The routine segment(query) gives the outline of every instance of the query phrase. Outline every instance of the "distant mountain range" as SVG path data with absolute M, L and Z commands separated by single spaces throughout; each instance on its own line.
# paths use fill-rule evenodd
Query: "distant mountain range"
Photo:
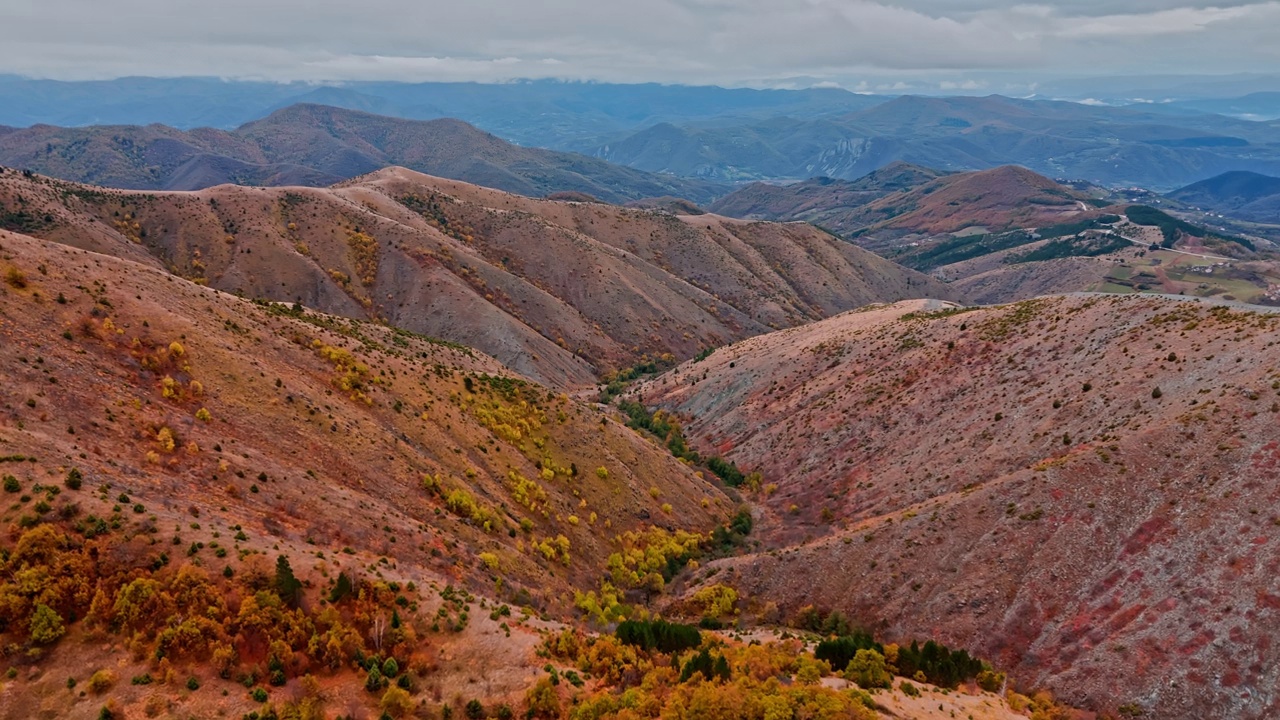
M 1223 174 L 1185 187 L 1171 193 L 1167 197 L 1202 209 L 1229 214 L 1240 219 L 1269 224 L 1280 224 L 1280 177 L 1273 177 L 1245 171 L 1238 171 Z
M 816 117 L 849 113 L 886 101 L 888 96 L 861 95 L 835 88 L 768 90 L 641 84 L 575 83 L 544 81 L 495 84 L 362 82 L 339 85 L 229 81 L 212 78 L 128 78 L 95 82 L 61 82 L 0 75 L 0 125 L 23 127 L 42 123 L 62 126 L 163 124 L 180 129 L 207 127 L 230 130 L 296 103 L 321 104 L 409 119 L 458 118 L 518 144 L 555 148 L 593 147 L 609 137 L 628 134 L 662 122 L 682 124 L 704 122 L 741 123 L 781 116 Z
M 1055 178 L 1080 179 L 1113 186 L 1132 185 L 1168 191 L 1227 171 L 1248 171 L 1280 176 L 1280 95 L 1259 78 L 1245 78 L 1216 89 L 1203 78 L 1188 85 L 1174 78 L 1157 95 L 1102 93 L 1104 100 L 1091 103 L 1002 97 L 872 96 L 831 88 L 764 90 L 539 81 L 502 84 L 450 83 L 348 83 L 340 86 L 243 82 L 203 78 L 128 78 L 110 81 L 67 83 L 0 76 L 0 126 L 166 125 L 180 130 L 207 127 L 230 131 L 296 104 L 323 105 L 405 119 L 457 118 L 519 145 L 579 152 L 646 171 L 727 182 L 828 177 L 853 180 L 897 160 L 951 171 L 978 170 L 1016 163 Z M 1090 98 L 1084 87 L 1060 86 L 1066 97 Z M 304 177 L 295 169 L 280 169 L 288 182 Z
M 838 117 L 812 118 L 776 118 L 757 123 L 710 127 L 656 126 L 594 149 L 591 154 L 609 161 L 651 171 L 726 180 L 827 177 L 853 180 L 896 160 L 947 170 L 974 170 L 1016 163 L 1052 177 L 1086 179 L 1097 183 L 1170 189 L 1232 169 L 1280 173 L 1280 124 L 1253 122 L 1216 115 L 1162 112 L 1139 108 L 1094 107 L 1078 103 L 1013 99 L 999 96 L 938 98 L 907 96 Z
M 45 125 L 0 131 L 0 163 L 74 181 L 128 189 L 194 190 L 224 183 L 255 185 L 325 185 L 393 165 L 529 196 L 572 190 L 611 202 L 672 195 L 703 203 L 728 190 L 723 186 L 700 180 L 656 175 L 577 154 L 516 146 L 458 120 L 411 121 L 330 107 L 304 104 L 291 106 L 229 132 L 205 128 L 185 132 L 161 125 L 64 128 Z
M 1140 106 L 1159 112 L 1176 112 L 1185 114 L 1204 113 L 1218 114 L 1241 119 L 1266 121 L 1280 119 L 1280 92 L 1259 92 L 1233 98 L 1210 98 L 1190 100 L 1181 100 L 1164 103 L 1145 103 Z

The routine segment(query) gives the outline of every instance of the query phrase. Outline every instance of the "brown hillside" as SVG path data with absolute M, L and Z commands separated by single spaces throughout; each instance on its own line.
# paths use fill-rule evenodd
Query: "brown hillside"
M 329 189 L 218 187 L 194 193 L 158 193 L 105 190 L 7 171 L 0 175 L 0 226 L 165 268 L 177 275 L 246 297 L 295 302 L 330 313 L 373 320 L 472 346 L 537 380 L 569 388 L 589 384 L 604 371 L 632 365 L 645 355 L 687 358 L 706 348 L 835 314 L 867 303 L 914 297 L 955 297 L 942 283 L 900 267 L 807 226 L 744 222 L 712 216 L 685 217 L 597 204 L 539 201 L 391 168 Z
M 967 275 L 954 282 L 953 286 L 973 302 L 979 304 L 996 304 L 1054 294 L 1077 292 L 1100 286 L 1116 264 L 1111 258 L 1081 257 L 1070 257 L 1036 262 L 998 265 L 988 270 Z M 961 272 L 954 266 L 947 266 L 943 272 Z
M 891 638 L 936 636 L 1008 666 L 1022 682 L 1045 683 L 1074 703 L 1113 713 L 1123 706 L 1156 717 L 1269 718 L 1280 713 L 1273 672 L 1280 660 L 1271 632 L 1280 622 L 1278 502 L 1280 498 L 1280 352 L 1274 344 L 1280 317 L 1150 297 L 1108 296 L 1048 298 L 968 312 L 916 301 L 862 311 L 744 341 L 645 384 L 644 399 L 687 418 L 686 430 L 703 451 L 716 451 L 765 477 L 760 495 L 767 552 L 719 563 L 715 582 L 728 582 L 759 602 L 772 599 L 791 612 L 806 604 L 842 611 Z
M 850 220 L 867 229 L 867 233 L 890 231 L 932 234 L 956 232 L 971 227 L 981 227 L 993 232 L 1012 228 L 1037 227 L 1065 222 L 1093 209 L 1085 203 L 1087 196 L 1022 167 L 1004 166 L 990 170 L 945 176 L 917 188 L 889 195 L 865 206 L 857 217 Z
M 467 349 L 377 325 L 243 300 L 169 276 L 158 269 L 5 232 L 0 239 L 0 366 L 6 380 L 0 388 L 0 455 L 22 454 L 39 460 L 1 468 L 37 483 L 77 465 L 91 485 L 107 480 L 151 509 L 164 527 L 198 511 L 206 524 L 242 522 L 253 536 L 271 535 L 286 543 L 314 539 L 327 552 L 350 546 L 362 553 L 393 554 L 402 570 L 418 568 L 488 585 L 474 554 L 488 549 L 501 555 L 505 581 L 554 602 L 563 589 L 594 581 L 611 535 L 655 523 L 703 529 L 728 507 L 726 498 L 657 446 L 591 408 L 512 375 L 491 358 Z M 577 562 L 552 562 L 516 548 L 559 534 L 569 537 Z M 466 490 L 488 514 L 489 532 L 470 516 L 446 511 L 445 496 L 453 489 Z M 527 479 L 532 508 L 515 499 L 513 472 Z M 459 544 L 446 557 L 430 552 L 446 540 Z M 438 477 L 442 494 L 423 488 L 426 476 Z M 155 439 L 163 427 L 171 429 L 172 448 Z M 5 521 L 15 521 L 28 508 L 8 508 Z M 260 472 L 261 494 L 249 492 Z M 678 513 L 664 514 L 660 504 L 669 502 Z M 660 490 L 661 501 L 646 492 L 652 484 Z
M 283 634 L 269 649 L 282 660 L 288 688 L 270 687 L 272 703 L 327 700 L 330 711 L 363 712 L 383 694 L 366 694 L 350 655 L 396 653 L 422 702 L 475 697 L 518 704 L 544 662 L 534 656 L 538 612 L 570 617 L 574 590 L 595 585 L 623 533 L 659 527 L 705 532 L 733 506 L 729 499 L 660 447 L 592 408 L 511 375 L 496 361 L 473 351 L 376 325 L 235 298 L 136 263 L 0 231 L 0 474 L 5 477 L 4 538 L 0 543 L 0 633 L 8 660 L 0 718 L 98 717 L 105 701 L 118 716 L 238 717 L 264 708 L 239 682 L 257 676 L 266 689 L 267 637 Z M 249 619 L 257 606 L 271 607 L 271 569 L 281 555 L 290 559 L 306 598 L 299 611 L 258 627 Z M 172 590 L 153 594 L 144 617 L 127 621 L 128 586 L 146 591 L 153 580 Z M 40 637 L 30 619 L 34 602 L 62 616 L 55 635 Z M 339 572 L 354 580 L 359 595 L 330 608 L 324 607 Z M 179 609 L 201 587 L 213 591 L 192 619 Z M 99 669 L 119 680 L 107 692 L 90 680 Z
M 671 556 L 675 541 L 695 558 L 711 549 L 705 534 L 733 509 L 730 497 L 656 443 L 622 425 L 605 412 L 510 375 L 491 357 L 407 332 L 266 302 L 251 302 L 182 280 L 153 267 L 0 230 L 0 466 L 6 502 L 0 513 L 0 633 L 7 665 L 0 719 L 275 715 L 286 717 L 432 716 L 484 712 L 562 718 L 580 702 L 609 709 L 621 693 L 667 714 L 693 704 L 782 708 L 789 713 L 820 705 L 844 718 L 916 717 L 1015 720 L 1014 702 L 967 684 L 955 690 L 898 681 L 871 700 L 813 659 L 809 646 L 797 639 L 751 643 L 711 634 L 705 645 L 731 664 L 732 682 L 678 681 L 671 664 L 696 656 L 635 649 L 568 625 L 584 589 L 603 589 L 643 561 L 658 568 L 617 595 L 636 604 L 656 592 L 652 578 L 692 559 Z
M 862 229 L 860 208 L 874 201 L 894 193 L 908 191 L 943 176 L 941 172 L 901 162 L 894 162 L 857 180 L 847 181 L 828 178 L 816 178 L 788 185 L 753 183 L 719 199 L 709 207 L 712 212 L 738 218 L 789 221 L 800 220 L 813 223 L 841 235 Z

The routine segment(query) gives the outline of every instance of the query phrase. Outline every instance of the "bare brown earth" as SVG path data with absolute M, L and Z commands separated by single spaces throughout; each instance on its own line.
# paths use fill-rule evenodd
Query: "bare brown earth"
M 919 187 L 890 195 L 869 204 L 851 222 L 864 229 L 859 236 L 885 231 L 937 234 L 955 232 L 975 226 L 994 232 L 1013 228 L 1046 226 L 1073 220 L 1089 210 L 1080 206 L 1089 197 L 1020 166 L 1004 166 L 990 170 L 945 176 Z
M 954 289 L 975 304 L 993 304 L 1054 294 L 1077 292 L 1100 284 L 1116 263 L 1113 258 L 1072 257 L 1008 265 L 996 262 L 996 267 L 963 277 L 952 284 Z M 948 266 L 938 272 L 964 272 L 971 269 Z
M 1068 221 L 1093 210 L 1084 194 L 1019 166 L 1005 166 L 985 171 L 945 174 L 904 163 L 895 163 L 856 181 L 847 181 L 818 178 L 786 186 L 750 185 L 722 198 L 710 206 L 713 212 L 742 218 L 811 222 L 872 249 L 887 249 L 907 236 L 929 236 L 979 228 L 991 233 L 1013 228 L 1045 226 Z
M 706 348 L 825 317 L 869 303 L 916 297 L 957 298 L 944 284 L 879 258 L 806 225 L 738 221 L 710 215 L 688 216 L 590 203 L 540 201 L 392 168 L 327 189 L 221 186 L 198 192 L 132 192 L 95 188 L 9 171 L 0 174 L 0 226 L 136 261 L 245 297 L 295 302 L 330 313 L 377 321 L 476 347 L 531 378 L 565 388 L 589 384 L 602 373 L 667 353 L 685 359 Z
M 640 391 L 646 402 L 678 412 L 701 451 L 718 452 L 765 477 L 757 500 L 765 545 L 756 554 L 719 562 L 714 581 L 731 583 L 757 602 L 776 601 L 786 613 L 809 604 L 843 611 L 891 639 L 934 636 L 1010 668 L 1018 683 L 1048 686 L 1072 704 L 1115 714 L 1121 708 L 1163 718 L 1270 718 L 1280 713 L 1280 651 L 1274 642 L 1280 607 L 1275 579 L 1280 568 L 1280 424 L 1280 351 L 1275 347 L 1280 318 L 1147 296 L 1049 298 L 965 312 L 916 301 L 852 312 L 821 322 L 743 341 L 646 383 Z

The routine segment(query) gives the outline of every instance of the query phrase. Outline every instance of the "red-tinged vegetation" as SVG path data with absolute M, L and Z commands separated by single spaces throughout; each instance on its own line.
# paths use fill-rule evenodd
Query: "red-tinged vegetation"
M 1280 487 L 1271 471 L 1280 431 L 1280 316 L 1221 305 L 1146 297 L 1084 296 L 1042 299 L 994 308 L 964 309 L 918 303 L 873 308 L 729 346 L 640 387 L 645 402 L 678 415 L 691 445 L 700 450 L 730 448 L 725 457 L 763 474 L 757 530 L 761 552 L 709 564 L 707 583 L 729 583 L 750 600 L 747 614 L 773 603 L 785 614 L 806 603 L 840 611 L 889 639 L 927 635 L 989 658 L 1021 681 L 1050 687 L 1071 703 L 1114 713 L 1125 707 L 1164 717 L 1219 715 L 1258 719 L 1279 713 L 1267 669 L 1280 662 L 1275 643 L 1227 643 L 1232 627 L 1264 639 L 1280 619 L 1268 596 L 1279 568 Z M 1228 690 L 1215 677 L 1238 683 Z

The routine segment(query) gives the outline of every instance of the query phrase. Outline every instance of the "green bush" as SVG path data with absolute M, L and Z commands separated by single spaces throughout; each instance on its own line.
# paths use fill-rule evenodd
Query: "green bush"
M 375 664 L 369 669 L 365 685 L 367 691 L 373 693 L 380 691 L 383 687 L 385 683 L 385 679 L 382 674 L 378 666 Z

